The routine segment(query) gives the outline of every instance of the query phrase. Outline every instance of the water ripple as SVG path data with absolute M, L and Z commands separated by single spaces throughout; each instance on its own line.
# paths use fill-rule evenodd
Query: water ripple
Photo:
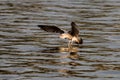
M 94 80 L 92 79 L 98 80 L 102 80 L 106 79 L 113 80 L 119 80 L 120 70 L 120 32 L 120 25 L 119 21 L 120 13 L 120 0 L 99 0 L 101 1 L 95 0 L 59 0 L 61 1 L 53 0 L 18 0 L 20 1 L 12 0 L 1 0 L 0 3 L 0 45 L 1 43 L 0 50 L 0 79 L 3 80 L 40 80 L 59 80 L 63 79 L 68 80 Z M 41 30 L 36 26 L 39 24 L 45 24 L 54 25 L 58 26 L 63 29 L 68 30 L 70 29 L 70 21 L 75 21 L 79 25 L 77 29 L 80 29 L 80 36 L 83 38 L 84 42 L 82 45 L 78 45 L 74 44 L 74 47 L 70 50 L 68 49 L 66 40 L 59 39 L 57 34 L 48 33 Z

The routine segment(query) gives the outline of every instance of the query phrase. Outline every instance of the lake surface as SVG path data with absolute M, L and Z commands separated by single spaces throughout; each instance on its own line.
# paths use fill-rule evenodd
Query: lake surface
M 0 0 L 0 80 L 120 80 L 120 0 Z M 78 45 L 74 44 L 72 49 L 68 50 L 67 44 L 66 40 L 59 39 L 58 34 L 54 34 L 45 32 L 36 26 L 40 24 L 55 25 L 62 29 L 69 30 L 71 26 L 69 25 L 72 21 L 76 22 L 80 31 L 80 36 L 83 38 L 84 42 L 82 45 Z

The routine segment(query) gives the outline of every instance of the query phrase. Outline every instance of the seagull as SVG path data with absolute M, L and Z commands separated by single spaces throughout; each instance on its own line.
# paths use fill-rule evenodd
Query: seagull
M 43 30 L 47 32 L 59 33 L 60 34 L 59 37 L 63 39 L 68 39 L 69 43 L 68 41 L 68 47 L 71 48 L 73 43 L 73 42 L 77 44 L 82 44 L 83 43 L 83 39 L 79 37 L 79 29 L 78 31 L 77 26 L 75 22 L 71 22 L 71 30 L 69 31 L 65 31 L 55 26 L 49 25 L 38 25 L 38 27 L 39 27 Z

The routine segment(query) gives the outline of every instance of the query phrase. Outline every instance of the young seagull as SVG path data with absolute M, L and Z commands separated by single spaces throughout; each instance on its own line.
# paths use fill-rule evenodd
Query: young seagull
M 79 37 L 79 31 L 76 27 L 78 26 L 74 23 L 76 22 L 71 22 L 71 30 L 67 32 L 66 32 L 55 26 L 43 25 L 38 25 L 38 27 L 39 27 L 45 31 L 49 32 L 60 33 L 60 36 L 59 37 L 63 39 L 68 39 L 69 41 L 68 46 L 70 49 L 73 42 L 74 42 L 78 44 L 82 44 L 83 42 L 82 38 Z

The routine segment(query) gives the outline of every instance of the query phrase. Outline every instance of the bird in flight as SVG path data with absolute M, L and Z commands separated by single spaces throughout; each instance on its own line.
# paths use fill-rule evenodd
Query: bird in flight
M 73 42 L 78 44 L 82 44 L 83 43 L 83 39 L 79 37 L 79 30 L 77 28 L 77 24 L 76 26 L 75 22 L 71 22 L 71 30 L 66 32 L 66 31 L 63 30 L 55 26 L 49 25 L 38 25 L 38 27 L 39 27 L 43 30 L 49 32 L 58 33 L 61 35 L 59 37 L 63 39 L 68 39 L 69 43 L 68 41 L 68 47 L 71 48 L 72 46 L 72 44 Z

